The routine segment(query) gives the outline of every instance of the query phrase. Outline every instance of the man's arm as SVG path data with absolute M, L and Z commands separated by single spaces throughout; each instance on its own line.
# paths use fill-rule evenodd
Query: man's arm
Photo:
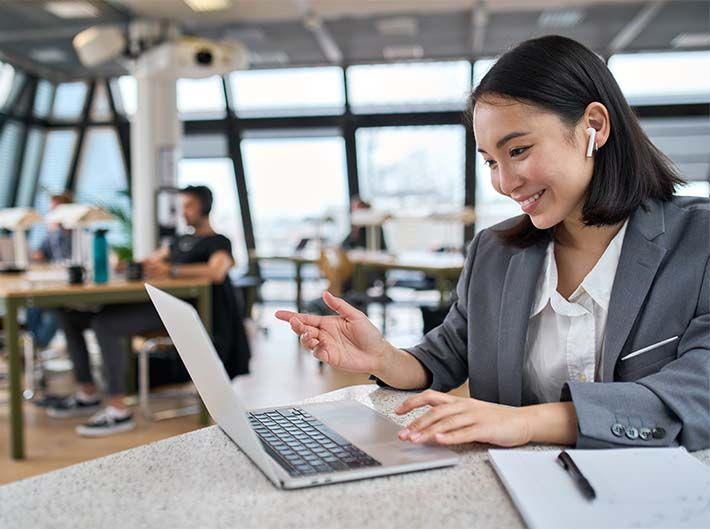
M 208 277 L 212 283 L 222 283 L 225 279 L 229 271 L 234 265 L 234 260 L 225 250 L 221 250 L 212 254 L 207 263 L 183 264 L 171 265 L 171 272 L 174 277 L 181 277 L 185 278 L 198 277 Z

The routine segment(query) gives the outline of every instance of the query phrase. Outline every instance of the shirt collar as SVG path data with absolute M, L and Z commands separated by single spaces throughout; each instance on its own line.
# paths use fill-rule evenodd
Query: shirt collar
M 627 219 L 609 244 L 603 254 L 593 268 L 584 279 L 570 299 L 575 300 L 584 291 L 590 296 L 592 300 L 607 311 L 614 279 L 620 256 L 624 237 L 628 223 Z M 530 315 L 531 318 L 541 312 L 549 302 L 561 309 L 563 305 L 570 310 L 574 309 L 566 306 L 570 303 L 557 293 L 558 276 L 554 254 L 554 240 L 548 244 L 542 272 L 538 280 L 534 301 Z
M 612 288 L 621 252 L 624 237 L 628 223 L 627 219 L 609 244 L 605 251 L 593 268 L 581 283 L 580 288 L 584 289 L 596 303 L 607 312 Z

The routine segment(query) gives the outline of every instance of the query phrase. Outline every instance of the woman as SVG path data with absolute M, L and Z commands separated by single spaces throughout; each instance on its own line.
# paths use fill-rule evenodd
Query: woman
M 457 290 L 458 298 L 441 326 L 429 332 L 420 345 L 402 351 L 388 344 L 363 314 L 326 292 L 323 299 L 340 316 L 318 317 L 279 311 L 276 317 L 287 321 L 316 358 L 341 369 L 373 374 L 380 382 L 398 389 L 431 389 L 406 400 L 396 410 L 400 415 L 427 404 L 432 408 L 398 434 L 402 440 L 448 444 L 479 442 L 512 447 L 532 442 L 598 447 L 683 445 L 692 450 L 710 447 L 710 205 L 707 199 L 674 197 L 675 185 L 682 183 L 669 162 L 647 138 L 604 62 L 581 44 L 559 36 L 527 41 L 503 55 L 469 97 L 477 148 L 489 165 L 494 189 L 518 202 L 524 214 L 479 233 L 471 244 Z M 468 378 L 471 399 L 444 394 Z

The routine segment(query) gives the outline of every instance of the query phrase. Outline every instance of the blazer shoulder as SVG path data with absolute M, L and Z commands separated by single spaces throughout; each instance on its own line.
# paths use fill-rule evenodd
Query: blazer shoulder
M 666 203 L 666 212 L 672 216 L 690 216 L 699 220 L 706 220 L 710 219 L 710 198 L 702 197 L 674 196 L 671 200 Z
M 470 249 L 475 248 L 478 255 L 485 254 L 489 259 L 492 255 L 501 256 L 508 256 L 522 250 L 519 248 L 507 245 L 498 236 L 497 232 L 510 228 L 522 220 L 525 215 L 520 215 L 503 221 L 481 230 L 471 243 Z

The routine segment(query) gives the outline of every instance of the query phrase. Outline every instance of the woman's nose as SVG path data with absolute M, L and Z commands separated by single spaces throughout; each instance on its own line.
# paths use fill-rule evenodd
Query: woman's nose
M 519 188 L 522 183 L 522 179 L 518 175 L 511 171 L 507 168 L 499 166 L 499 181 L 500 191 L 504 194 L 509 196 L 515 189 Z

